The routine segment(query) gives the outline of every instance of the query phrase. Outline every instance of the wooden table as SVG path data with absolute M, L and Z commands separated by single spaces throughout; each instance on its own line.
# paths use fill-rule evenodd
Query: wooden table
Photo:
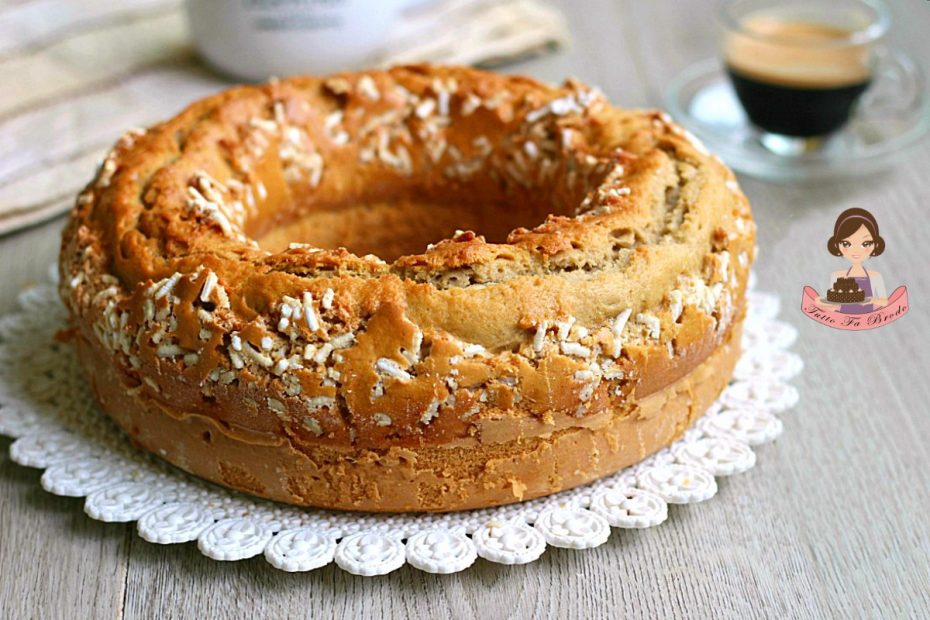
M 470 570 L 450 576 L 434 576 L 406 567 L 384 578 L 355 578 L 332 565 L 304 575 L 277 572 L 261 558 L 224 564 L 204 558 L 193 545 L 161 546 L 142 542 L 131 525 L 106 525 L 84 516 L 81 501 L 50 496 L 39 487 L 39 473 L 9 462 L 6 439 L 0 445 L 0 617 L 217 617 L 229 615 L 343 617 L 621 617 L 930 617 L 930 393 L 930 224 L 930 141 L 924 140 L 893 173 L 805 187 L 741 180 L 759 222 L 759 287 L 782 295 L 784 317 L 801 330 L 795 350 L 805 358 L 806 370 L 795 382 L 803 394 L 799 407 L 784 417 L 786 431 L 777 442 L 758 450 L 758 464 L 750 473 L 721 481 L 719 496 L 707 503 L 672 510 L 668 523 L 647 531 L 614 531 L 609 541 L 595 550 L 579 552 L 550 548 L 537 563 L 513 568 L 480 561 Z M 553 81 L 572 74 L 602 87 L 614 101 L 630 106 L 661 106 L 663 86 L 684 67 L 714 53 L 714 2 L 697 0 L 564 2 L 575 38 L 572 49 L 521 64 L 514 69 Z M 850 206 L 866 207 L 878 217 L 888 250 L 876 263 L 889 285 L 908 284 L 914 308 L 903 320 L 874 332 L 850 333 L 827 329 L 803 317 L 798 304 L 804 283 L 821 287 L 826 275 L 840 265 L 824 248 L 837 213 Z M 43 278 L 56 253 L 61 219 L 0 240 L 0 312 L 14 308 L 16 291 Z M 896 20 L 891 39 L 916 57 L 930 58 L 930 1 L 899 0 L 892 5 Z

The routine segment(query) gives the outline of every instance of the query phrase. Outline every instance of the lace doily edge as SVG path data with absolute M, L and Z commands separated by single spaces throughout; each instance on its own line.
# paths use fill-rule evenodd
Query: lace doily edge
M 748 343 L 734 374 L 735 380 L 699 422 L 670 447 L 621 472 L 584 487 L 526 503 L 466 513 L 460 520 L 441 515 L 346 517 L 328 526 L 296 524 L 280 513 L 294 512 L 288 507 L 245 500 L 222 488 L 188 490 L 180 476 L 166 478 L 144 459 L 127 458 L 112 446 L 92 444 L 13 395 L 5 376 L 0 378 L 0 433 L 17 438 L 9 447 L 12 461 L 43 470 L 42 486 L 52 494 L 85 498 L 85 512 L 97 521 L 134 522 L 142 539 L 163 545 L 197 540 L 201 553 L 216 560 L 232 561 L 263 555 L 274 567 L 287 571 L 308 571 L 334 562 L 352 574 L 383 575 L 407 563 L 426 572 L 449 573 L 467 569 L 479 557 L 505 565 L 533 562 L 550 546 L 579 549 L 593 548 L 607 541 L 613 528 L 641 528 L 659 525 L 668 517 L 668 504 L 689 504 L 707 500 L 717 492 L 715 477 L 745 472 L 756 463 L 753 447 L 776 439 L 783 427 L 776 414 L 796 405 L 798 393 L 790 384 L 772 380 L 771 356 L 779 359 L 777 377 L 787 381 L 804 367 L 799 357 L 787 350 L 797 333 L 791 326 L 776 320 L 778 298 L 764 293 L 754 293 L 756 312 L 747 319 Z M 3 317 L 1 350 L 6 353 L 7 332 L 18 321 L 27 326 L 34 305 L 58 301 L 52 286 L 41 285 L 20 295 L 20 312 Z

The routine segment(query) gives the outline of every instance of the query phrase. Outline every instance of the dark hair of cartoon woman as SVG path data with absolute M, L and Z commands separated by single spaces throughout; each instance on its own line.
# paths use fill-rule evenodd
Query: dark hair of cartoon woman
M 880 235 L 877 221 L 867 210 L 859 208 L 851 208 L 842 212 L 837 218 L 834 228 L 834 232 L 827 243 L 828 251 L 835 256 L 846 256 L 840 248 L 848 249 L 851 245 L 849 238 L 864 226 L 869 236 L 867 243 L 872 251 L 864 256 L 877 256 L 883 253 L 885 246 L 885 241 Z

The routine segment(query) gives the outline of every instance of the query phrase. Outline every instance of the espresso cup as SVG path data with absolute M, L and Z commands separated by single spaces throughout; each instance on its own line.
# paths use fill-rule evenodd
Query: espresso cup
M 870 88 L 881 55 L 879 45 L 890 24 L 889 13 L 878 0 L 730 0 L 723 3 L 720 14 L 724 31 L 722 36 L 724 64 L 736 94 L 750 121 L 761 130 L 761 142 L 771 150 L 783 154 L 798 154 L 817 148 L 822 140 L 848 123 L 860 98 Z

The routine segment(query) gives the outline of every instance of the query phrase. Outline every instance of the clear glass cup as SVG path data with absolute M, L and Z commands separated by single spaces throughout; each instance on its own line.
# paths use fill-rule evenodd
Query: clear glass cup
M 893 57 L 884 53 L 880 43 L 890 27 L 890 16 L 884 5 L 877 0 L 727 0 L 721 4 L 719 15 L 723 31 L 721 39 L 724 64 L 736 94 L 749 119 L 760 131 L 760 142 L 775 154 L 790 156 L 817 150 L 827 137 L 843 128 L 849 121 L 863 95 L 872 89 L 877 74 L 889 72 L 887 67 L 879 68 Z

